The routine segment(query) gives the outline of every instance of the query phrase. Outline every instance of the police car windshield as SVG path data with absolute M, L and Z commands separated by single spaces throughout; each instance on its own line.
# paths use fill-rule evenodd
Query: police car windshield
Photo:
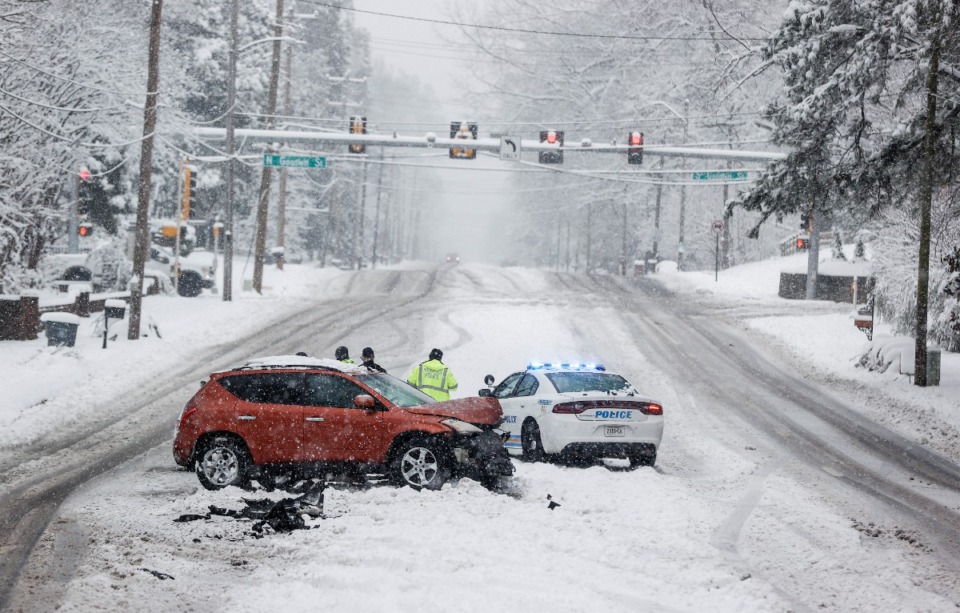
M 632 390 L 632 385 L 622 377 L 615 374 L 595 372 L 559 372 L 555 373 L 545 373 L 545 375 L 555 387 L 558 393 L 586 392 L 590 391 L 601 392 L 624 392 Z
M 381 374 L 360 375 L 356 377 L 359 381 L 372 388 L 394 405 L 401 407 L 410 407 L 419 406 L 436 402 L 433 398 L 404 382 L 387 374 Z

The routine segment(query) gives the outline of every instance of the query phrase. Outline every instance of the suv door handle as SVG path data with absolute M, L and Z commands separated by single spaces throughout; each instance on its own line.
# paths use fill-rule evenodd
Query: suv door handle
M 239 415 L 236 419 L 243 421 L 253 421 L 257 418 L 256 417 L 251 415 Z
M 308 417 L 304 420 L 311 422 L 323 422 L 325 418 L 321 417 Z

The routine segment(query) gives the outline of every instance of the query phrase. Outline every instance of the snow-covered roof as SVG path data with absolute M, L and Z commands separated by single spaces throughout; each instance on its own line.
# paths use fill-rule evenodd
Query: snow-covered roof
M 326 358 L 317 358 L 308 356 L 288 355 L 268 356 L 249 359 L 242 367 L 247 368 L 255 368 L 259 367 L 270 368 L 325 368 L 353 374 L 365 374 L 369 371 L 360 365 L 344 363 L 338 360 Z

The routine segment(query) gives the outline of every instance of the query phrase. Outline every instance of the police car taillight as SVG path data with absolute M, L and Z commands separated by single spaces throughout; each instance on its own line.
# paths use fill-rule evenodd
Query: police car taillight
M 650 403 L 645 405 L 641 408 L 641 412 L 648 415 L 663 415 L 663 410 L 661 405 L 653 403 Z
M 663 410 L 661 405 L 654 403 L 627 403 L 619 401 L 597 400 L 599 401 L 588 401 L 565 403 L 559 403 L 553 406 L 552 412 L 559 414 L 579 414 L 589 409 L 600 408 L 604 409 L 619 408 L 627 410 L 633 409 L 637 410 L 646 415 L 663 415 Z

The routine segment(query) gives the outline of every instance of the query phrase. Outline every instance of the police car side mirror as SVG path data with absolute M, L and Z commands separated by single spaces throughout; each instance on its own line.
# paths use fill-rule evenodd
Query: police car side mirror
M 489 386 L 493 386 L 495 382 L 495 378 L 491 375 L 490 376 L 489 374 L 485 376 L 484 381 L 485 385 Z
M 478 393 L 480 397 L 492 397 L 492 390 L 487 388 L 482 388 L 484 389 L 480 389 Z

